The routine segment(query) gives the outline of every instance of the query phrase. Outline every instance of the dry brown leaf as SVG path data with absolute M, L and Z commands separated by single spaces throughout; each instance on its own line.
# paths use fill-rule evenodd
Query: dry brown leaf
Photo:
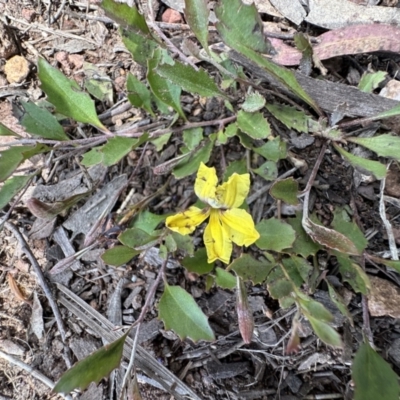
M 400 318 L 400 288 L 392 283 L 390 281 L 373 276 L 369 276 L 371 284 L 371 288 L 368 297 L 368 306 L 371 316 L 383 316 L 387 315 L 396 318 Z
M 21 291 L 13 277 L 9 272 L 8 274 L 8 282 L 11 292 L 20 300 L 28 304 L 32 307 L 32 302 L 28 300 L 25 296 Z

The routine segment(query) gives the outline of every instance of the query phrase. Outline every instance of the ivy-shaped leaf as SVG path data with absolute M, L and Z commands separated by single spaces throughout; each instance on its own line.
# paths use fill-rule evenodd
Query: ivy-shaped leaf
M 122 356 L 124 344 L 129 331 L 121 337 L 112 343 L 106 345 L 76 364 L 64 374 L 53 389 L 54 392 L 59 393 L 68 393 L 77 388 L 83 390 L 87 388 L 91 382 L 99 383 L 101 379 L 107 377 L 113 370 L 119 366 Z
M 295 240 L 295 232 L 291 226 L 284 222 L 275 218 L 271 218 L 267 220 L 263 220 L 257 224 L 256 229 L 260 233 L 260 237 L 255 243 L 258 248 L 265 250 L 272 250 L 277 252 L 281 252 L 284 249 L 290 248 Z
M 298 197 L 297 199 L 298 191 L 298 182 L 291 178 L 281 180 L 277 181 L 271 186 L 270 192 L 271 196 L 277 200 L 281 200 L 287 203 L 287 204 L 296 205 L 298 204 Z
M 332 143 L 335 149 L 341 154 L 343 158 L 359 171 L 365 173 L 374 175 L 376 179 L 382 179 L 386 176 L 387 170 L 385 165 L 377 161 L 366 159 L 352 154 L 346 151 L 341 147 L 334 143 Z
M 254 4 L 248 5 L 243 3 L 239 0 L 224 0 L 218 3 L 215 9 L 215 13 L 218 19 L 216 26 L 224 41 L 230 48 L 236 48 L 237 44 L 241 43 L 245 46 L 257 52 L 266 53 L 271 49 L 271 45 L 263 33 L 263 27 L 261 18 Z
M 268 137 L 271 133 L 271 129 L 269 124 L 262 114 L 258 112 L 254 113 L 250 113 L 240 110 L 237 115 L 237 125 L 241 130 L 254 139 L 264 139 Z
M 253 284 L 259 284 L 263 282 L 266 278 L 274 266 L 275 265 L 265 259 L 261 260 L 257 260 L 248 254 L 243 254 L 238 258 L 237 258 L 229 265 L 228 269 L 235 271 L 236 274 L 244 280 L 249 280 L 253 282 Z
M 148 38 L 142 35 L 125 29 L 121 29 L 120 31 L 123 43 L 131 54 L 135 62 L 136 62 L 146 69 L 147 65 L 147 61 L 152 57 L 154 50 L 160 46 L 155 41 Z
M 10 178 L 6 180 L 4 184 L 0 189 L 0 210 L 5 207 L 8 203 L 27 183 L 32 177 L 32 175 L 28 175 L 24 176 L 15 176 Z
M 235 288 L 236 284 L 236 277 L 229 272 L 219 267 L 217 267 L 215 273 L 215 284 L 224 289 L 231 289 Z
M 146 86 L 146 85 L 139 81 L 133 74 L 129 73 L 127 80 L 127 96 L 130 103 L 136 107 L 142 108 L 154 117 L 155 115 L 152 109 L 151 104 L 151 98 L 152 96 L 150 90 Z
M 46 109 L 38 107 L 36 104 L 27 102 L 21 101 L 21 104 L 25 112 L 21 120 L 21 123 L 30 134 L 44 138 L 54 140 L 61 140 L 59 141 L 69 140 L 62 127 L 58 122 L 56 118 Z
M 184 12 L 186 20 L 191 29 L 205 50 L 209 53 L 208 42 L 208 26 L 209 10 L 207 6 L 207 2 L 204 0 L 185 0 L 185 8 Z
M 87 93 L 83 92 L 77 83 L 73 80 L 69 79 L 57 69 L 53 67 L 43 59 L 39 57 L 38 66 L 38 76 L 41 82 L 41 88 L 47 95 L 48 101 L 56 107 L 56 111 L 79 122 L 90 124 L 102 130 L 107 130 L 100 121 L 97 116 L 94 103 Z
M 181 91 L 181 87 L 173 83 L 161 76 L 158 72 L 157 67 L 161 60 L 162 56 L 161 50 L 154 50 L 153 58 L 149 59 L 147 63 L 148 68 L 147 75 L 147 79 L 150 86 L 151 90 L 156 97 L 164 103 L 173 108 L 182 118 L 186 120 L 186 117 L 181 107 L 180 98 Z
M 368 343 L 364 343 L 359 348 L 354 359 L 352 369 L 352 378 L 355 385 L 354 400 L 375 400 L 379 399 L 392 400 L 399 400 L 400 388 L 398 382 L 398 377 L 387 362 L 375 351 L 371 347 Z
M 170 329 L 176 332 L 182 340 L 188 337 L 194 341 L 203 340 L 215 340 L 214 334 L 209 325 L 207 318 L 196 303 L 192 296 L 179 286 L 171 286 L 166 283 L 165 289 L 158 306 L 159 313 L 159 317 L 164 323 L 166 329 Z
M 0 152 L 0 182 L 6 180 L 22 162 L 37 154 L 39 154 L 50 150 L 50 148 L 42 144 L 38 144 L 35 146 L 14 146 L 10 148 Z
M 15 132 L 10 129 L 2 123 L 0 121 L 0 136 L 11 136 L 22 137 L 19 135 Z
M 195 251 L 193 257 L 187 256 L 182 261 L 182 265 L 190 272 L 195 273 L 201 275 L 208 273 L 212 271 L 214 267 L 214 263 L 208 263 L 207 257 L 207 253 L 205 248 L 200 248 Z M 178 235 L 181 236 L 183 235 Z
M 192 66 L 183 64 L 177 61 L 175 61 L 174 65 L 164 64 L 159 63 L 154 71 L 158 74 L 189 93 L 195 93 L 205 97 L 218 97 L 216 96 L 227 97 L 224 93 L 220 91 L 218 87 L 208 73 L 204 69 L 195 70 Z
M 134 257 L 140 253 L 140 251 L 135 250 L 130 247 L 124 246 L 114 246 L 114 247 L 105 251 L 101 256 L 102 260 L 107 264 L 115 266 L 120 266 L 127 263 Z
M 350 137 L 345 139 L 349 141 L 363 146 L 373 151 L 382 157 L 387 157 L 397 159 L 395 160 L 400 160 L 400 137 L 389 134 L 385 134 L 369 138 L 357 137 Z
M 123 3 L 119 3 L 113 0 L 104 0 L 101 2 L 101 6 L 105 11 L 106 15 L 118 22 L 118 23 L 136 31 L 140 32 L 146 35 L 150 35 L 150 31 L 148 27 L 145 19 L 143 15 L 141 15 L 135 6 Z

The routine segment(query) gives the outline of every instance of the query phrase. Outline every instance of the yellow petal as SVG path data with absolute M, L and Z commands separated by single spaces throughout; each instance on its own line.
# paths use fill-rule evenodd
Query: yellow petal
M 232 251 L 232 243 L 229 239 L 228 233 L 221 223 L 219 219 L 219 211 L 212 209 L 210 213 L 210 219 L 204 233 L 204 243 L 206 247 L 208 259 L 208 263 L 212 263 L 218 259 L 227 264 L 229 263 Z
M 250 178 L 249 174 L 240 174 L 234 173 L 227 182 L 217 187 L 216 194 L 217 200 L 226 208 L 232 208 L 239 207 L 244 201 L 248 194 L 250 186 Z
M 255 230 L 254 222 L 251 215 L 246 211 L 242 209 L 235 208 L 228 210 L 219 210 L 220 215 L 220 219 L 222 223 L 229 235 L 230 240 L 231 240 L 236 244 L 240 246 L 248 246 L 254 243 L 260 236 L 256 229 Z
M 196 194 L 199 199 L 213 207 L 219 204 L 216 204 L 216 189 L 218 181 L 215 168 L 208 168 L 205 164 L 201 162 L 198 171 L 194 189 Z
M 195 230 L 196 226 L 200 225 L 209 215 L 210 212 L 208 208 L 202 209 L 192 206 L 187 210 L 172 216 L 167 217 L 166 222 L 166 226 L 171 230 L 179 233 L 182 235 L 186 235 L 191 233 Z

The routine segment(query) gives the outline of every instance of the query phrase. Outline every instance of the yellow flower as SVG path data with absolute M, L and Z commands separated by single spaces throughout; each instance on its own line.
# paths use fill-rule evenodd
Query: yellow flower
M 192 206 L 188 210 L 166 218 L 166 226 L 170 229 L 183 235 L 191 234 L 195 229 L 199 225 L 209 217 L 209 222 L 204 232 L 204 240 L 208 257 L 208 264 L 218 259 L 228 265 L 232 252 L 232 242 L 240 246 L 248 246 L 254 243 L 260 236 L 256 230 L 251 215 L 244 210 L 238 208 L 243 202 L 248 194 L 250 186 L 250 179 L 249 174 L 233 174 L 228 181 L 221 185 L 217 185 L 218 181 L 215 168 L 210 168 L 201 162 L 195 183 L 195 193 L 208 207 L 202 209 Z

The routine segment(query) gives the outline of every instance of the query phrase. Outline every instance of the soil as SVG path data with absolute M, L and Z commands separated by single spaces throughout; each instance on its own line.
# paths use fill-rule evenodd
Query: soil
M 320 285 L 313 296 L 331 310 L 335 318 L 334 326 L 343 337 L 344 350 L 334 350 L 323 344 L 313 333 L 307 321 L 302 321 L 300 352 L 287 355 L 285 349 L 291 331 L 294 308 L 282 309 L 263 285 L 248 286 L 248 292 L 255 319 L 255 330 L 251 345 L 244 344 L 238 329 L 235 291 L 216 288 L 206 291 L 206 278 L 189 273 L 178 264 L 183 256 L 178 250 L 167 269 L 168 283 L 182 287 L 191 293 L 207 316 L 218 340 L 212 343 L 181 340 L 158 320 L 155 306 L 162 294 L 163 284 L 159 286 L 142 328 L 139 343 L 159 364 L 165 367 L 202 399 L 352 399 L 353 391 L 350 368 L 352 357 L 363 339 L 365 303 L 360 294 L 355 294 L 347 283 L 337 282 L 353 317 L 354 326 L 350 325 L 328 299 L 326 286 Z M 39 101 L 43 96 L 37 73 L 37 58 L 42 56 L 80 84 L 84 82 L 84 62 L 95 64 L 109 79 L 114 90 L 112 99 L 96 103 L 99 115 L 115 109 L 114 115 L 101 119 L 105 126 L 123 127 L 139 121 L 145 125 L 158 121 L 135 107 L 113 108 L 116 103 L 126 104 L 126 80 L 129 72 L 143 80 L 144 72 L 123 45 L 116 26 L 95 3 L 0 1 L 0 14 L 7 20 L 0 24 L 0 120 L 21 135 L 27 136 L 16 117 L 21 100 Z M 135 204 L 153 194 L 166 183 L 166 176 L 154 174 L 152 168 L 177 155 L 182 136 L 176 135 L 160 153 L 153 145 L 135 150 L 116 166 L 98 172 L 102 182 L 95 190 L 101 190 L 123 174 L 136 176 L 121 194 L 101 229 L 101 245 L 55 277 L 48 272 L 68 254 L 53 234 L 83 202 L 77 203 L 69 213 L 59 215 L 46 235 L 32 236 L 38 220 L 26 207 L 26 201 L 39 186 L 51 187 L 41 200 L 48 200 L 58 193 L 52 185 L 70 183 L 77 176 L 76 187 L 87 187 L 84 173 L 74 157 L 82 153 L 57 153 L 58 160 L 46 166 L 14 208 L 8 220 L 22 233 L 53 291 L 54 299 L 60 299 L 55 282 L 63 283 L 90 307 L 118 326 L 131 324 L 139 315 L 150 287 L 158 276 L 160 261 L 152 263 L 143 255 L 123 267 L 115 268 L 104 263 L 98 255 L 115 244 L 115 214 L 129 194 L 133 194 L 129 204 Z M 55 383 L 69 367 L 106 343 L 101 333 L 62 303 L 58 302 L 66 334 L 63 338 L 52 310 L 29 260 L 22 250 L 21 241 L 6 227 L 0 233 L 0 350 L 28 365 L 32 370 L 28 371 L 0 356 L 0 399 L 30 400 L 61 399 L 37 378 L 36 371 Z M 348 208 L 368 239 L 368 251 L 373 254 L 388 250 L 388 238 L 379 213 L 380 182 L 367 179 L 357 186 L 354 182 L 364 178 L 329 148 L 316 176 L 311 205 L 314 213 L 325 226 L 332 222 L 334 210 L 340 207 Z M 298 134 L 276 121 L 273 129 L 289 145 L 292 156 L 303 163 L 293 176 L 304 190 L 324 141 L 319 138 L 301 138 L 311 142 L 305 147 L 297 139 Z M 180 180 L 171 179 L 165 191 L 146 204 L 147 209 L 157 214 L 164 214 L 185 208 L 195 202 L 194 176 Z M 388 314 L 369 319 L 376 346 L 398 373 L 400 366 L 396 341 L 400 336 L 400 324 Z M 187 94 L 181 98 L 190 123 L 228 118 L 231 114 L 215 99 L 205 101 Z M 355 64 L 365 67 L 371 62 L 385 72 L 387 60 L 377 55 L 368 58 L 348 56 L 326 62 L 331 81 L 346 80 Z M 228 144 L 214 150 L 208 165 L 215 165 L 220 177 L 229 163 L 247 157 L 238 139 L 233 138 Z M 121 382 L 117 371 L 112 377 L 91 385 L 85 393 L 76 391 L 71 396 L 75 399 L 115 399 L 112 378 L 118 388 Z M 161 2 L 154 11 L 169 37 L 179 43 L 187 34 L 185 26 L 175 13 L 164 14 L 167 6 Z M 278 215 L 288 216 L 293 210 L 278 207 L 272 197 L 265 192 L 250 205 L 255 221 Z M 171 399 L 171 395 L 157 383 L 157 377 L 149 377 L 139 368 L 136 374 L 142 399 Z M 7 81 L 5 62 L 15 55 L 22 56 L 29 70 Z M 399 167 L 393 163 L 387 180 L 386 195 L 396 197 L 400 194 Z M 336 263 L 325 251 L 313 260 L 332 277 L 339 275 Z M 79 226 L 63 230 L 73 251 L 81 247 L 85 238 Z M 399 277 L 393 272 L 368 264 L 366 272 L 399 284 Z M 393 226 L 396 242 L 400 241 L 397 205 L 387 206 L 386 214 Z M 81 132 L 79 138 L 90 137 L 95 131 L 90 126 L 65 126 L 66 132 Z M 45 159 L 38 156 L 19 167 L 22 173 L 44 165 Z M 250 196 L 265 185 L 265 180 L 254 174 Z M 286 159 L 280 163 L 279 176 L 292 168 Z M 201 233 L 193 235 L 194 244 L 201 244 Z M 207 126 L 204 133 L 216 132 L 217 126 Z M 262 253 L 253 246 L 250 251 L 256 258 Z M 129 360 L 125 358 L 119 374 L 124 372 Z M 260 166 L 261 160 L 253 159 L 253 167 Z M 9 137 L 0 137 L 0 143 L 4 145 Z

